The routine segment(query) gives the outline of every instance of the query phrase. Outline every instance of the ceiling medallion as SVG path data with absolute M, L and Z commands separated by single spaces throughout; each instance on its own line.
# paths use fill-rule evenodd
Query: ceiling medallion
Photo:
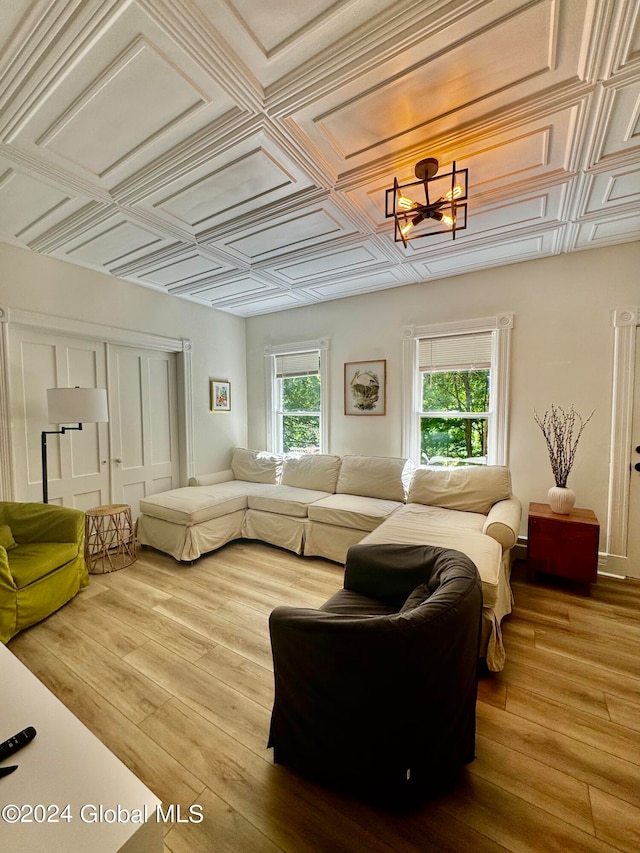
M 394 240 L 407 246 L 407 241 L 450 231 L 454 240 L 457 232 L 467 228 L 468 169 L 457 170 L 455 160 L 450 172 L 438 175 L 439 162 L 434 158 L 426 158 L 418 162 L 415 167 L 416 182 L 400 185 L 395 177 L 393 187 L 386 190 L 386 203 L 385 218 L 393 217 L 395 224 Z M 414 196 L 421 194 L 423 189 L 425 202 L 414 200 Z

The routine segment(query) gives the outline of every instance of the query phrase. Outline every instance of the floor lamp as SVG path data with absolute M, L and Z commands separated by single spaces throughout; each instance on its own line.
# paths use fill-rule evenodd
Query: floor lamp
M 103 389 L 72 387 L 74 388 L 61 388 L 47 389 L 48 415 L 48 423 L 67 424 L 76 422 L 77 426 L 62 426 L 59 430 L 41 431 L 42 477 L 43 503 L 48 503 L 47 444 L 47 434 L 63 434 L 70 430 L 82 430 L 84 423 L 91 423 L 108 422 L 107 391 Z

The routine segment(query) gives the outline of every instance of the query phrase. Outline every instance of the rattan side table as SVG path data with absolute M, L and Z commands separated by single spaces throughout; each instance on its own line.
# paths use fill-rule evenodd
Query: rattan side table
M 135 538 L 130 505 L 125 504 L 112 504 L 88 509 L 85 514 L 85 559 L 89 573 L 106 573 L 126 567 L 136 561 Z

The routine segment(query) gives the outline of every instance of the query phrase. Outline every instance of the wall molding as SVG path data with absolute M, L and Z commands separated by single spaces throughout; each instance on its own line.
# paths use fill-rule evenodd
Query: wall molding
M 148 349 L 154 349 L 166 352 L 182 352 L 184 348 L 184 339 L 165 337 L 143 332 L 52 315 L 47 315 L 22 309 L 8 308 L 7 313 L 7 321 L 15 326 L 23 326 L 70 336 L 102 341 Z
M 5 307 L 0 306 L 0 500 L 6 501 L 11 499 L 14 493 L 13 480 L 13 468 L 9 430 L 10 419 L 9 414 L 9 397 L 8 330 L 7 326 L 8 312 Z
M 635 380 L 636 328 L 640 324 L 638 307 L 615 308 L 610 312 L 614 339 L 612 393 L 610 472 L 606 528 L 606 552 L 618 561 L 627 557 L 628 543 L 630 485 L 629 466 L 629 450 L 632 439 L 633 405 Z M 616 571 L 622 571 L 619 564 Z

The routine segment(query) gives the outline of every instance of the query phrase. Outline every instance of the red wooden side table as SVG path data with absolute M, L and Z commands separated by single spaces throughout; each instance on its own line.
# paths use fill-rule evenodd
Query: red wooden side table
M 575 508 L 567 515 L 555 514 L 547 504 L 537 503 L 529 503 L 527 564 L 530 576 L 534 580 L 538 572 L 552 575 L 582 584 L 587 591 L 590 583 L 597 582 L 599 530 L 599 522 L 592 510 Z

